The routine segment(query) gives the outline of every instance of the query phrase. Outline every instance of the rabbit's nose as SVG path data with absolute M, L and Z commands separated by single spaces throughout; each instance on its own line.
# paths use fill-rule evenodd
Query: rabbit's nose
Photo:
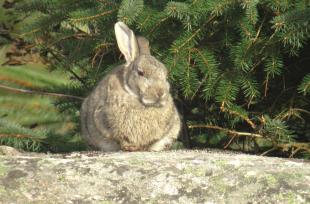
M 157 96 L 161 98 L 164 97 L 165 93 L 164 90 L 161 89 L 157 91 Z

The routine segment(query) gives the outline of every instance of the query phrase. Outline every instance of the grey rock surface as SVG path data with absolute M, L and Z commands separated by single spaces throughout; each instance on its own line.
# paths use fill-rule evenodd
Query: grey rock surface
M 0 203 L 35 204 L 63 203 L 82 204 L 98 203 L 102 204 L 117 203 L 182 203 L 186 204 L 195 203 L 219 204 L 224 203 L 240 204 L 251 203 L 279 203 L 283 204 L 310 203 L 310 163 L 306 161 L 264 157 L 241 154 L 226 153 L 214 151 L 171 151 L 169 152 L 125 152 L 111 153 L 89 152 L 74 153 L 65 155 L 56 155 L 26 154 L 14 156 L 0 156 Z
M 23 153 L 14 148 L 9 146 L 0 145 L 0 155 L 4 155 L 13 156 L 20 155 Z

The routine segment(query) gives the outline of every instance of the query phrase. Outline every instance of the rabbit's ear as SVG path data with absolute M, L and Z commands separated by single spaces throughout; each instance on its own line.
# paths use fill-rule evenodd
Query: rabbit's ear
M 145 38 L 141 36 L 138 36 L 137 39 L 138 44 L 139 48 L 139 52 L 141 56 L 143 54 L 146 55 L 150 55 L 150 52 L 149 41 Z
M 115 25 L 115 33 L 118 46 L 120 50 L 125 57 L 127 63 L 131 63 L 139 54 L 139 50 L 136 38 L 132 30 L 129 29 L 127 25 L 122 22 L 117 22 Z

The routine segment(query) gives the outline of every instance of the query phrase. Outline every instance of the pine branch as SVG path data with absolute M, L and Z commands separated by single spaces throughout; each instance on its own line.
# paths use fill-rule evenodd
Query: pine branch
M 116 3 L 112 1 L 113 2 L 109 2 L 105 0 L 95 0 L 98 2 L 103 4 L 104 5 L 115 5 Z
M 180 44 L 182 45 L 175 45 L 177 46 L 172 49 L 172 50 L 175 54 L 176 53 L 180 52 L 181 48 L 182 50 L 186 44 L 187 44 L 199 35 L 203 28 L 213 20 L 216 16 L 214 15 L 212 16 L 203 24 L 197 29 L 196 28 L 195 32 L 191 33 L 191 35 L 187 35 L 186 38 L 187 36 L 186 40 L 185 40 Z
M 32 135 L 20 134 L 1 134 L 0 132 L 0 138 L 9 138 L 24 139 L 30 139 L 34 141 L 39 142 L 41 143 L 42 141 L 42 139 L 33 137 Z
M 64 1 L 56 0 L 29 0 L 21 10 L 28 14 L 31 12 L 37 15 L 31 22 L 25 23 L 28 27 L 21 36 L 11 35 L 15 37 L 22 37 L 36 46 L 27 50 L 38 51 L 50 60 L 51 67 L 69 73 L 76 86 L 74 90 L 68 85 L 64 85 L 65 93 L 79 96 L 86 88 L 91 90 L 99 80 L 115 67 L 119 61 L 113 26 L 117 20 L 123 21 L 137 34 L 149 38 L 153 54 L 167 65 L 173 95 L 182 101 L 182 106 L 192 124 L 225 124 L 226 128 L 214 125 L 196 125 L 189 128 L 206 128 L 226 132 L 221 138 L 227 139 L 226 148 L 239 142 L 238 137 L 252 138 L 245 140 L 255 144 L 256 140 L 260 138 L 276 146 L 268 152 L 285 150 L 275 144 L 287 144 L 307 141 L 308 126 L 300 127 L 309 123 L 309 111 L 310 77 L 307 71 L 306 63 L 301 63 L 307 56 L 310 33 L 309 23 L 310 11 L 309 5 L 304 2 L 260 0 L 245 1 L 227 0 L 158 1 L 128 0 L 94 0 L 88 1 L 68 0 Z M 79 108 L 81 98 L 73 96 L 72 100 L 58 100 L 57 106 L 59 110 L 70 110 L 71 118 L 76 118 L 75 114 Z M 300 153 L 304 147 L 293 147 L 288 148 L 292 157 Z M 190 138 L 207 137 L 199 131 L 190 131 Z M 276 82 L 282 76 L 287 85 L 294 88 L 283 90 L 282 84 Z M 287 104 L 292 95 L 297 96 L 293 104 Z M 32 136 L 32 132 L 12 132 L 5 133 L 24 133 Z M 198 145 L 209 145 L 205 140 Z M 261 119 L 257 116 L 269 113 Z M 257 147 L 265 146 L 257 141 Z M 288 68 L 293 65 L 296 71 Z M 277 94 L 276 98 L 270 97 Z
M 100 53 L 102 53 L 102 50 L 105 49 L 106 49 L 110 46 L 115 45 L 114 43 L 102 43 L 94 49 L 96 49 L 96 50 L 94 55 L 91 60 L 91 64 L 93 68 L 94 67 L 96 60 Z
M 68 72 L 72 74 L 79 82 L 85 86 L 86 86 L 86 84 L 84 80 L 79 76 L 69 67 L 67 67 Z M 53 52 L 55 51 L 49 50 L 49 52 L 58 62 L 62 62 L 63 60 L 58 57 L 56 53 Z M 64 56 L 61 57 L 65 58 Z
M 202 128 L 213 129 L 222 131 L 226 132 L 230 135 L 234 136 L 243 137 L 241 136 L 256 138 L 266 138 L 262 135 L 253 133 L 245 132 L 240 132 L 233 130 L 232 130 L 218 126 L 210 125 L 188 125 L 188 128 L 191 129 L 198 128 Z
M 88 16 L 79 18 L 70 18 L 69 20 L 73 22 L 87 21 L 94 20 L 96 19 L 112 13 L 118 10 L 116 9 L 111 9 L 113 10 L 106 11 L 92 16 Z
M 61 43 L 59 42 L 64 41 L 72 38 L 75 39 L 82 39 L 86 37 L 93 37 L 93 36 L 87 33 L 83 33 L 85 32 L 81 33 L 76 33 L 71 35 L 65 36 L 61 38 L 56 40 L 57 41 L 51 42 L 51 43 L 47 45 L 47 47 L 51 47 L 58 43 Z
M 303 93 L 303 95 L 306 95 L 310 93 L 310 74 L 307 74 L 303 79 L 301 83 L 298 88 L 299 93 Z
M 256 129 L 256 125 L 248 118 L 250 117 L 241 114 L 236 111 L 230 110 L 226 108 L 224 107 L 226 106 L 222 106 L 221 111 L 226 112 L 227 112 L 232 115 L 235 115 L 241 118 L 247 122 L 251 127 L 251 128 L 255 130 Z
M 201 30 L 201 28 L 198 28 L 195 32 L 190 35 L 182 44 L 177 47 L 173 49 L 173 52 L 177 53 L 188 43 L 194 38 L 198 35 Z
M 20 37 L 25 37 L 26 35 L 30 35 L 40 31 L 42 29 L 40 28 L 36 28 L 38 29 L 34 29 L 28 32 L 20 34 L 15 34 Z
M 290 158 L 293 158 L 298 152 L 303 151 L 310 153 L 310 144 L 308 143 L 297 143 L 293 142 L 295 143 L 279 144 L 274 144 L 274 146 L 270 149 L 262 153 L 261 156 L 264 156 L 273 151 L 278 150 L 276 149 L 280 149 L 285 152 L 291 150 Z
M 226 79 L 222 79 L 219 83 L 219 84 L 216 90 L 215 100 L 219 103 L 221 103 L 221 109 L 223 109 L 226 105 L 230 106 L 236 100 L 238 92 L 239 92 L 239 88 L 236 83 L 233 82 L 232 79 L 228 80 Z
M 302 120 L 303 122 L 303 118 L 300 115 L 300 113 L 304 113 L 310 115 L 310 112 L 304 109 L 299 108 L 295 108 L 291 107 L 287 110 L 285 110 L 276 116 L 275 119 L 279 119 L 283 120 L 287 119 L 287 120 L 292 116 L 294 116 Z
M 154 26 L 152 28 L 147 34 L 147 36 L 150 36 L 162 23 L 169 19 L 169 16 L 167 16 L 163 18 Z
M 198 86 L 196 90 L 193 94 L 191 98 L 192 101 L 202 86 L 205 81 L 206 81 L 209 76 L 206 74 L 205 73 L 205 77 L 200 81 Z M 206 66 L 210 65 L 209 64 L 208 60 L 205 58 L 200 50 L 196 48 L 193 48 L 192 51 L 196 51 L 199 55 L 203 61 Z
M 120 2 L 120 7 L 118 11 L 118 19 L 129 25 L 133 24 L 133 22 L 135 22 L 137 18 L 143 10 L 144 6 L 144 1 L 142 0 L 122 0 L 121 4 Z
M 73 99 L 84 100 L 84 98 L 76 96 L 63 94 L 58 93 L 54 93 L 38 91 L 31 90 L 21 89 L 10 87 L 4 85 L 0 85 L 0 89 L 1 89 L 12 92 L 17 93 L 28 94 L 32 94 L 43 95 L 55 97 L 62 98 L 69 98 Z

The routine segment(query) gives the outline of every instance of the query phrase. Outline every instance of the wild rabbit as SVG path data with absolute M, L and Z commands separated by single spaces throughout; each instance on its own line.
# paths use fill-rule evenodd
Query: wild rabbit
M 160 151 L 169 148 L 178 136 L 181 126 L 180 118 L 169 91 L 170 86 L 167 80 L 167 70 L 165 66 L 150 54 L 148 40 L 142 37 L 135 37 L 134 33 L 122 22 L 117 22 L 114 27 L 118 46 L 120 50 L 125 57 L 127 63 L 117 67 L 110 73 L 104 77 L 93 91 L 84 101 L 81 108 L 81 117 L 82 135 L 89 145 L 97 149 L 104 151 L 116 151 L 120 150 L 131 151 L 145 150 L 152 151 Z

